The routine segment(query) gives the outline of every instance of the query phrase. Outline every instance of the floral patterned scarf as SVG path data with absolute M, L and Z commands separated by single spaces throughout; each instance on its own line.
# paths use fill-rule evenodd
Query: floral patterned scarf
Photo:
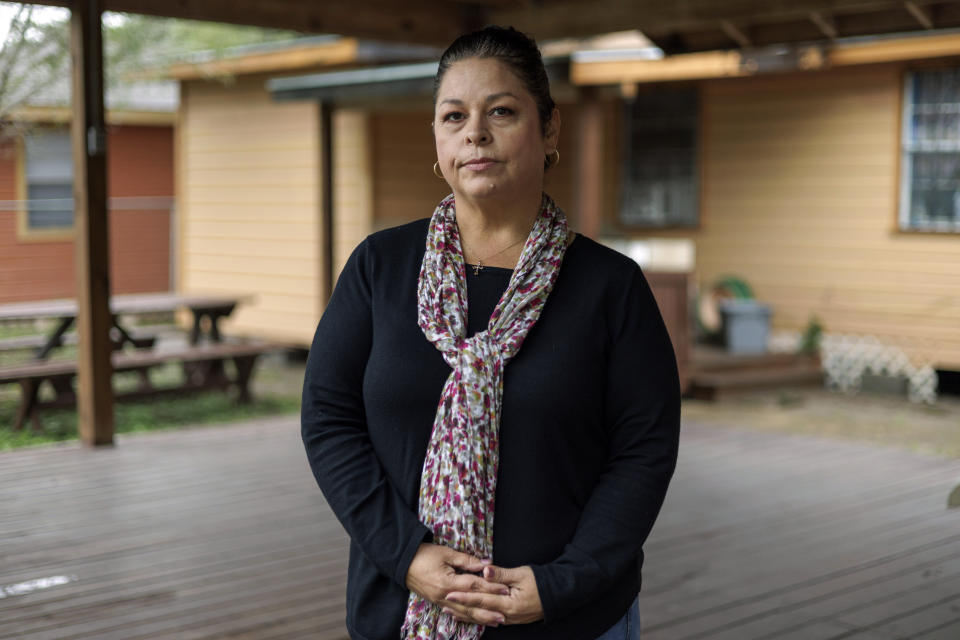
M 568 226 L 563 211 L 544 192 L 540 210 L 506 289 L 491 315 L 487 329 L 467 339 L 467 296 L 465 270 L 452 193 L 439 203 L 431 219 L 418 284 L 418 323 L 427 339 L 434 344 L 452 370 L 442 391 L 422 472 L 419 499 L 419 518 L 434 533 L 434 542 L 480 558 L 492 558 L 493 516 L 499 457 L 499 433 L 504 365 L 517 353 L 530 329 L 536 322 L 557 277 L 567 245 Z M 402 633 L 406 640 L 474 640 L 482 634 L 484 626 L 459 622 L 428 601 L 411 592 Z

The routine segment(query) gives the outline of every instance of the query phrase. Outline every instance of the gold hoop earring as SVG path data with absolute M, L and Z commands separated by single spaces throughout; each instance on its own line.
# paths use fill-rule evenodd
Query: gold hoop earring
M 441 179 L 445 179 L 444 178 L 443 174 L 439 171 L 439 161 L 438 161 L 434 163 L 433 168 L 433 172 L 435 176 Z
M 553 150 L 555 151 L 546 156 L 548 166 L 552 167 L 558 164 L 560 159 L 560 155 L 558 150 Z M 555 153 L 555 159 L 551 160 L 551 158 Z

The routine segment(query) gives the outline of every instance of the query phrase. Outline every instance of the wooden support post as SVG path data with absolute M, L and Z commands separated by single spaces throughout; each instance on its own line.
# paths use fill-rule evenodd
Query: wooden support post
M 238 399 L 239 404 L 250 404 L 252 400 L 249 388 L 254 367 L 257 359 L 256 355 L 250 356 L 239 356 L 234 358 L 234 362 L 236 373 L 235 385 L 237 386 Z
M 106 159 L 106 134 L 104 118 L 101 0 L 74 0 L 71 5 L 72 107 L 72 135 L 74 184 L 75 247 L 78 345 L 78 426 L 81 441 L 88 447 L 113 444 L 114 426 L 111 353 L 113 348 L 109 333 L 112 322 L 109 306 L 110 291 Z
M 321 181 L 320 208 L 320 229 L 322 252 L 320 260 L 320 281 L 323 291 L 320 298 L 325 306 L 333 291 L 335 266 L 333 216 L 334 196 L 332 120 L 333 105 L 329 103 L 320 103 L 320 164 L 322 177 Z
M 33 426 L 34 431 L 38 433 L 42 433 L 42 426 L 40 422 L 36 407 L 38 400 L 39 388 L 41 381 L 33 379 L 24 379 L 20 381 L 21 391 L 21 404 L 14 422 L 13 429 L 15 431 L 21 430 L 25 422 L 29 419 Z
M 576 221 L 579 227 L 579 232 L 588 237 L 596 238 L 602 230 L 603 222 L 604 155 L 604 119 L 603 106 L 594 87 L 582 88 L 579 104 L 577 133 L 576 202 Z

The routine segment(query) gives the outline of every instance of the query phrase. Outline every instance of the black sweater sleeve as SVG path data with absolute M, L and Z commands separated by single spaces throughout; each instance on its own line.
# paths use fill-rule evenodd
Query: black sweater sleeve
M 609 443 L 607 462 L 583 510 L 574 536 L 556 560 L 533 568 L 547 623 L 571 613 L 604 591 L 605 586 L 628 570 L 636 570 L 638 556 L 662 505 L 677 459 L 680 421 L 680 387 L 675 356 L 670 339 L 652 293 L 640 269 L 636 268 L 624 299 L 618 304 L 623 313 L 611 320 L 612 341 L 607 372 L 604 421 Z
M 301 431 L 310 467 L 329 505 L 352 539 L 380 572 L 405 588 L 406 573 L 420 543 L 429 537 L 429 531 L 419 520 L 414 510 L 405 503 L 386 475 L 370 441 L 366 423 L 362 393 L 364 372 L 372 343 L 370 257 L 369 240 L 358 246 L 346 263 L 317 329 L 307 362 L 302 398 Z

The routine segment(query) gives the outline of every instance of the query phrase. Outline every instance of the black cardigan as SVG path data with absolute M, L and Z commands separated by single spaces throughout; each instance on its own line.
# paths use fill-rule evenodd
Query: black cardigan
M 638 265 L 622 255 L 578 234 L 567 250 L 554 290 L 520 350 L 505 368 L 500 438 L 500 465 L 494 517 L 494 563 L 504 566 L 532 565 L 546 619 L 537 623 L 486 629 L 484 638 L 594 639 L 620 619 L 640 589 L 641 548 L 661 507 L 676 461 L 680 419 L 680 392 L 674 351 L 654 298 Z M 428 219 L 371 234 L 350 256 L 317 329 L 307 365 L 302 402 L 302 435 L 310 465 L 326 500 L 351 537 L 347 592 L 347 626 L 355 640 L 397 640 L 407 603 L 406 572 L 419 543 L 430 540 L 430 532 L 416 517 L 421 469 L 441 390 L 450 370 L 437 349 L 427 341 L 417 324 L 417 281 L 425 245 Z M 469 335 L 483 329 L 510 276 L 510 270 L 485 267 L 477 277 L 468 267 Z

